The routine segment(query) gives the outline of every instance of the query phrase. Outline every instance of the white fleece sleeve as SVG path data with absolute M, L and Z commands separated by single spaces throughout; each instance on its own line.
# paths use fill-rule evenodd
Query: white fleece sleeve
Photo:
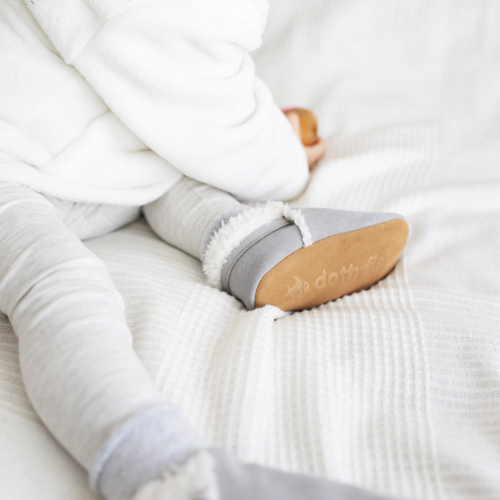
M 187 176 L 229 192 L 244 200 L 288 199 L 297 195 L 305 186 L 308 176 L 307 160 L 303 148 L 284 115 L 274 103 L 269 90 L 255 75 L 254 65 L 249 53 L 260 45 L 268 9 L 267 0 L 26 0 L 27 5 L 66 63 L 73 65 L 87 80 L 124 124 L 134 132 L 145 144 Z

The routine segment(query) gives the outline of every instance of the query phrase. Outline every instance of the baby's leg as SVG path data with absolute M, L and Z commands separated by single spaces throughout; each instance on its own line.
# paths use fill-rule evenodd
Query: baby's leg
M 67 229 L 47 199 L 25 187 L 9 184 L 0 185 L 0 309 L 8 315 L 19 340 L 21 370 L 28 395 L 39 416 L 58 440 L 90 473 L 95 488 L 109 499 L 129 499 L 140 485 L 159 476 L 174 464 L 184 462 L 203 446 L 202 440 L 186 425 L 173 407 L 165 402 L 132 349 L 132 337 L 125 320 L 123 299 L 115 287 L 103 263 Z M 112 207 L 110 216 L 119 226 L 134 214 L 126 213 L 122 218 Z M 57 207 L 60 216 L 64 211 L 64 203 Z M 205 458 L 198 454 L 202 471 Z M 84 229 L 85 234 L 93 234 L 89 228 Z
M 372 213 L 325 209 L 292 209 L 279 201 L 253 206 L 243 205 L 227 193 L 184 177 L 161 198 L 142 208 L 150 225 L 161 238 L 200 259 L 209 283 L 239 298 L 248 309 L 269 304 L 277 306 L 284 310 L 298 310 L 313 307 L 348 294 L 368 288 L 387 274 L 394 266 L 405 245 L 409 228 L 401 215 L 388 213 Z
M 227 193 L 184 176 L 180 181 L 171 188 L 167 193 L 157 200 L 143 207 L 144 214 L 150 226 L 163 240 L 197 258 L 201 261 L 206 248 L 213 234 L 218 231 L 222 224 L 232 217 L 241 213 L 250 207 L 241 203 L 232 196 Z

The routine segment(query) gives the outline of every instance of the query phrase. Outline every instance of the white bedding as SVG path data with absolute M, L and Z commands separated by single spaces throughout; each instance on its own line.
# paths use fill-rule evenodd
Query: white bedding
M 500 499 L 500 29 L 500 1 L 492 0 L 274 0 L 264 44 L 255 56 L 259 75 L 269 84 L 279 105 L 302 105 L 315 109 L 329 152 L 296 205 L 402 212 L 407 218 L 412 232 L 403 258 L 389 277 L 371 289 L 308 311 L 286 316 L 272 306 L 247 313 L 236 299 L 205 285 L 198 261 L 159 241 L 142 221 L 87 244 L 106 262 L 127 304 L 128 320 L 134 334 L 136 351 L 160 388 L 214 444 L 231 448 L 244 460 L 330 477 L 382 492 L 423 499 Z M 26 398 L 18 367 L 16 339 L 5 317 L 0 316 L 0 498 L 8 500 L 94 499 L 82 471 L 44 429 Z

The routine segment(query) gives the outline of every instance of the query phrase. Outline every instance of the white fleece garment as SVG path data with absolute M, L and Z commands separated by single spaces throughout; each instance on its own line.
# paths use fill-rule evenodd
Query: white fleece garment
M 141 206 L 158 198 L 180 179 L 180 173 L 248 200 L 287 199 L 295 196 L 304 188 L 308 175 L 307 161 L 302 147 L 283 114 L 274 103 L 269 90 L 255 75 L 253 62 L 249 53 L 260 45 L 268 8 L 266 0 L 136 0 L 132 1 L 116 0 L 7 0 L 0 4 L 0 148 L 0 180 L 21 183 L 47 195 L 74 201 Z

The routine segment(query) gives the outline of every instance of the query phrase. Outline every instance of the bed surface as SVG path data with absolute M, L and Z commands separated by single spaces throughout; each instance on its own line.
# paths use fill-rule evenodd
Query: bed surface
M 423 499 L 500 499 L 500 29 L 500 1 L 396 0 L 275 0 L 262 47 L 255 55 L 258 74 L 268 83 L 279 106 L 307 106 L 316 112 L 329 152 L 295 205 L 403 213 L 410 226 L 410 238 L 402 259 L 388 278 L 370 289 L 305 312 L 286 315 L 273 306 L 247 313 L 236 299 L 205 285 L 199 262 L 158 240 L 142 220 L 112 234 L 88 242 L 88 246 L 105 261 L 125 300 L 135 348 L 157 385 L 213 443 L 233 450 L 244 460 L 333 478 L 382 492 Z M 87 486 L 85 474 L 45 430 L 28 402 L 19 373 L 16 339 L 5 316 L 0 315 L 0 496 L 9 500 L 96 499 Z

